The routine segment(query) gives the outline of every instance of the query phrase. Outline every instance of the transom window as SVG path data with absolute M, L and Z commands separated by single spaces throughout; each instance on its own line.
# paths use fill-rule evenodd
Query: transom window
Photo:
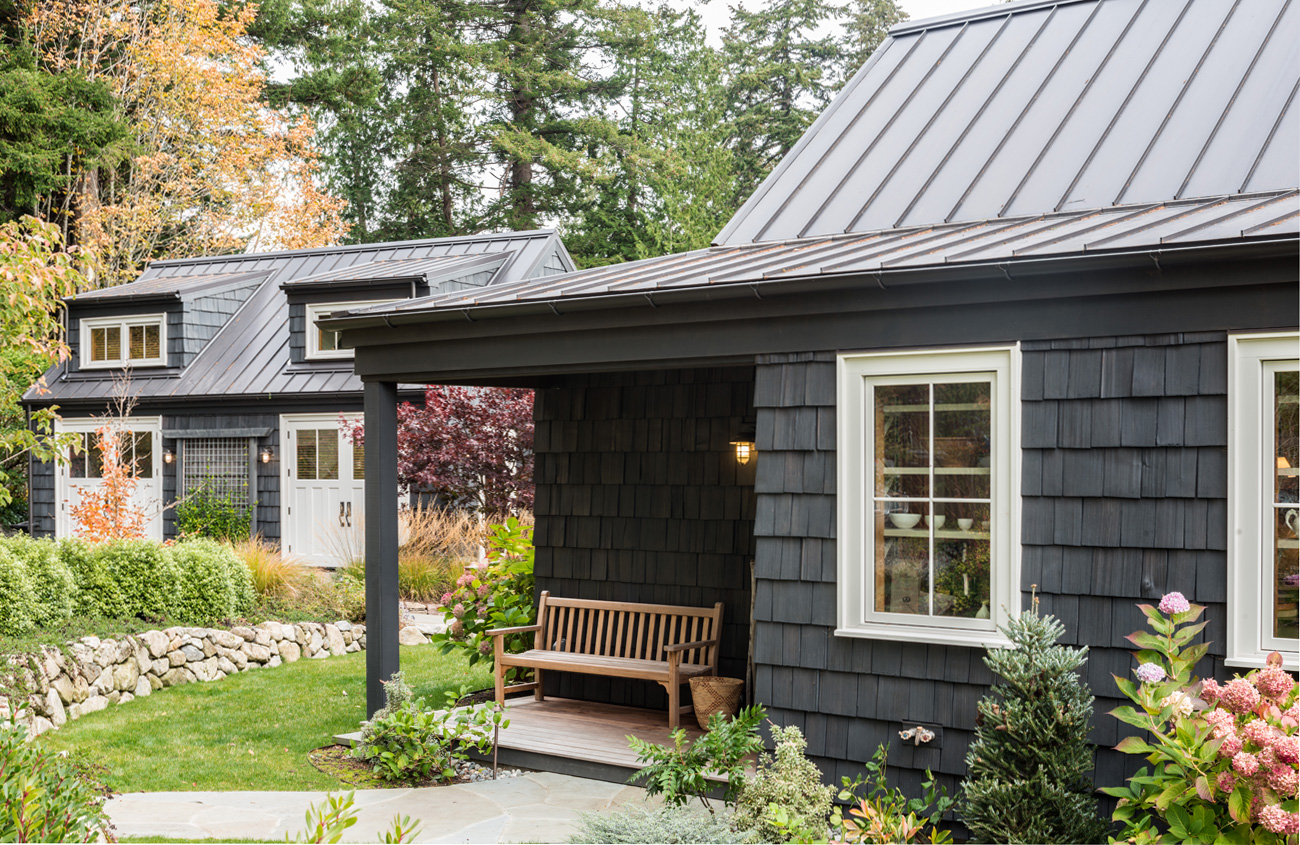
M 840 359 L 839 406 L 840 545 L 839 634 L 970 644 L 1000 642 L 996 626 L 1019 605 L 1013 506 L 1013 349 L 921 353 L 844 355 Z
M 1300 335 L 1293 333 L 1243 336 L 1230 337 L 1229 437 L 1229 632 L 1227 664 L 1238 666 L 1259 666 L 1273 650 L 1282 652 L 1287 669 L 1297 670 L 1296 640 L 1300 633 L 1300 433 Z
M 100 437 L 97 432 L 83 432 L 78 435 L 81 449 L 69 448 L 69 477 L 76 479 L 97 479 L 103 476 L 103 456 L 99 445 Z M 133 476 L 140 479 L 151 479 L 153 475 L 153 434 L 149 432 L 134 432 L 126 431 L 121 433 L 122 465 L 133 467 Z
M 85 368 L 120 366 L 130 364 L 134 366 L 165 365 L 164 347 L 165 341 L 164 315 L 85 319 L 80 322 L 82 343 L 81 366 Z

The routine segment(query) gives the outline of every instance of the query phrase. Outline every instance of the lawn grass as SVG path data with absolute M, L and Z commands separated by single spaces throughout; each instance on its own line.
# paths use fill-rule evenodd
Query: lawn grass
M 351 654 L 240 673 L 212 683 L 198 683 L 158 690 L 153 695 L 82 717 L 41 738 L 52 748 L 77 753 L 106 768 L 105 784 L 117 792 L 159 791 L 322 790 L 346 788 L 336 779 L 313 768 L 306 754 L 330 742 L 333 735 L 355 731 L 365 715 L 365 652 Z M 416 694 L 441 707 L 444 692 L 466 686 L 475 691 L 492 683 L 485 664 L 470 668 L 461 654 L 441 655 L 433 645 L 402 647 L 401 665 Z

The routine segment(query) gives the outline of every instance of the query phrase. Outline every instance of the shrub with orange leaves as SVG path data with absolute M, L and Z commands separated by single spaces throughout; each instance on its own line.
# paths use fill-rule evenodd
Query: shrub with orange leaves
M 101 483 L 96 487 L 83 489 L 78 502 L 70 507 L 70 513 L 76 526 L 73 533 L 92 543 L 144 538 L 145 512 L 131 500 L 137 485 L 135 465 L 124 460 L 122 445 L 123 431 L 110 423 L 96 429 L 96 440 L 102 463 Z

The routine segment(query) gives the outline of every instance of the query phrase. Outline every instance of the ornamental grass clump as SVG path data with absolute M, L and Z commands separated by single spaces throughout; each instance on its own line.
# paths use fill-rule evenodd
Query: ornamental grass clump
M 976 842 L 1089 843 L 1104 841 L 1106 825 L 1097 814 L 1097 801 L 1092 796 L 1093 749 L 1087 740 L 1094 699 L 1077 674 L 1087 659 L 1087 649 L 1057 645 L 1066 628 L 1053 615 L 1038 616 L 1036 599 L 1033 612 L 1023 613 L 1001 629 L 1016 648 L 991 650 L 983 660 L 999 679 L 978 706 L 976 736 L 967 755 L 968 772 L 958 812 Z
M 1181 593 L 1169 593 L 1157 607 L 1139 605 L 1154 632 L 1137 631 L 1127 638 L 1140 649 L 1134 653 L 1140 665 L 1133 671 L 1137 681 L 1116 677 L 1116 684 L 1138 707 L 1118 707 L 1111 715 L 1147 733 L 1126 737 L 1116 749 L 1145 757 L 1153 769 L 1141 768 L 1125 785 L 1101 790 L 1119 800 L 1113 819 L 1122 825 L 1121 838 L 1136 842 L 1169 842 L 1294 843 L 1300 831 L 1297 800 L 1297 765 L 1300 761 L 1296 682 L 1283 668 L 1280 653 L 1270 654 L 1266 666 L 1221 686 L 1211 678 L 1199 683 L 1191 675 L 1195 663 L 1207 652 L 1208 643 L 1190 644 L 1207 623 L 1197 621 L 1205 607 L 1189 603 Z

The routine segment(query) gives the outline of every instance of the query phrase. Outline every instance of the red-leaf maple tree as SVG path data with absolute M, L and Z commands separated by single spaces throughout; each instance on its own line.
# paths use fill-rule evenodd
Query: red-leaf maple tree
M 495 518 L 532 509 L 534 453 L 533 391 L 521 389 L 432 386 L 426 388 L 424 406 L 406 402 L 398 406 L 398 479 L 402 489 L 432 492 L 443 506 L 475 509 Z M 364 428 L 361 422 L 345 422 L 345 433 L 356 443 L 364 443 Z

